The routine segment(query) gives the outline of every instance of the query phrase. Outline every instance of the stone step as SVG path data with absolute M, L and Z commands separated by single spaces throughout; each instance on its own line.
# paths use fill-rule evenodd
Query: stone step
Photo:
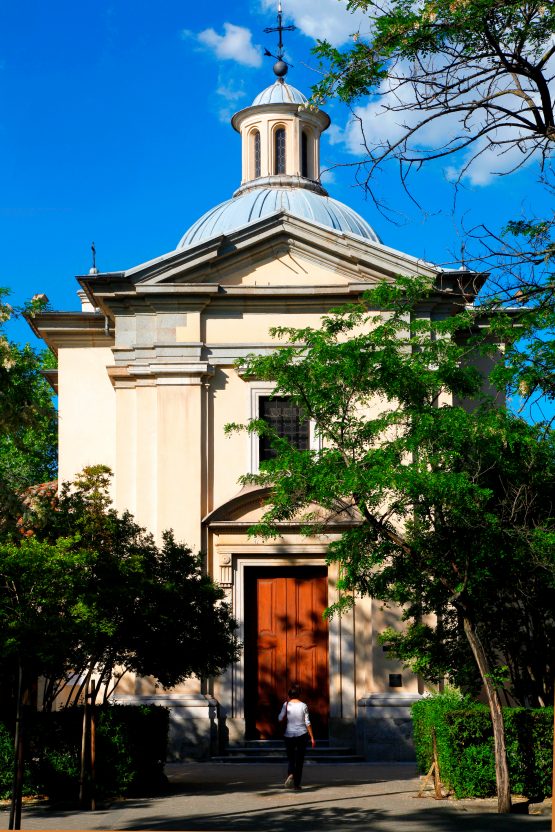
M 247 740 L 240 746 L 230 746 L 230 749 L 234 748 L 254 748 L 265 749 L 276 748 L 283 749 L 284 747 L 283 739 L 260 739 L 256 740 Z M 330 746 L 329 740 L 322 740 L 318 739 L 316 742 L 316 748 L 334 748 L 337 746 Z
M 230 747 L 226 750 L 228 755 L 237 755 L 250 756 L 254 757 L 261 756 L 282 756 L 286 753 L 283 743 L 268 748 L 241 746 Z M 313 756 L 316 754 L 323 756 L 337 756 L 352 755 L 354 752 L 352 748 L 344 747 L 317 747 L 313 749 L 310 746 L 306 751 L 306 756 Z
M 281 755 L 270 755 L 262 754 L 258 756 L 236 754 L 224 756 L 211 756 L 210 762 L 229 764 L 246 764 L 250 765 L 267 764 L 274 764 L 286 761 L 286 756 L 283 752 Z M 331 765 L 364 762 L 364 757 L 355 754 L 343 755 L 321 755 L 314 753 L 306 757 L 305 762 L 307 765 L 316 764 L 327 764 Z
M 220 755 L 210 758 L 214 762 L 237 763 L 275 763 L 283 761 L 286 757 L 283 741 L 275 740 L 254 740 L 245 742 L 243 746 L 230 746 L 225 755 Z M 353 748 L 338 746 L 329 746 L 328 741 L 317 741 L 316 748 L 307 747 L 306 758 L 306 763 L 330 763 L 328 764 L 362 762 L 364 758 L 354 753 Z

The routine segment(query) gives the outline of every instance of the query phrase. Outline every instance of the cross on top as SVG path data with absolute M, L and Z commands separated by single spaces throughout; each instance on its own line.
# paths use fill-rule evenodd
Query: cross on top
M 279 38 L 277 56 L 278 60 L 282 61 L 284 52 L 283 43 L 283 31 L 293 31 L 297 28 L 294 25 L 284 26 L 282 20 L 283 16 L 281 0 L 278 0 L 278 11 L 277 15 L 278 25 L 275 27 L 266 27 L 264 30 L 265 33 L 279 32 Z

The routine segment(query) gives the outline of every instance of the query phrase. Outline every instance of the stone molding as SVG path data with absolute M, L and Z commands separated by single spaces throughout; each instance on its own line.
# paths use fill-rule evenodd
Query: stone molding
M 180 386 L 195 386 L 202 385 L 214 374 L 214 370 L 208 363 L 200 362 L 195 364 L 163 363 L 156 363 L 141 365 L 134 364 L 113 366 L 107 368 L 108 375 L 115 388 L 126 388 L 140 386 L 161 386 L 165 385 Z

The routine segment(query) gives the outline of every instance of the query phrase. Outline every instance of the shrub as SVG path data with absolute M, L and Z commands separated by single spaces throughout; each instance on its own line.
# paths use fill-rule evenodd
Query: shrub
M 136 706 L 112 705 L 97 708 L 96 738 L 96 793 L 99 798 L 115 795 L 144 792 L 158 789 L 163 782 L 163 769 L 166 753 L 169 719 L 168 709 L 158 706 Z M 83 715 L 83 708 L 77 707 L 63 711 L 29 714 L 27 726 L 27 778 L 29 782 L 26 793 L 42 793 L 53 799 L 77 799 L 79 791 L 81 738 Z M 6 727 L 0 723 L 0 764 L 4 761 L 4 744 L 7 749 L 6 756 L 9 761 L 9 777 L 2 776 L 0 783 L 7 797 L 10 791 L 13 754 L 13 739 Z M 87 776 L 86 789 L 91 787 Z
M 13 738 L 7 727 L 0 723 L 0 799 L 5 799 L 9 796 L 12 782 L 14 757 L 13 742 Z
M 436 734 L 438 760 L 442 781 L 458 798 L 491 796 L 496 793 L 493 739 L 490 715 L 486 706 L 475 703 L 455 692 L 450 692 L 423 699 L 413 706 L 414 739 L 417 759 L 421 771 L 427 771 L 432 761 L 432 727 Z M 553 725 L 553 709 L 504 708 L 507 753 L 512 791 L 533 798 L 541 798 L 551 793 Z
M 5 722 L 0 718 L 0 799 L 10 799 L 13 780 L 14 764 L 14 748 L 13 721 L 6 720 Z M 36 790 L 31 783 L 29 772 L 26 770 L 23 786 L 23 794 L 28 795 L 33 794 Z

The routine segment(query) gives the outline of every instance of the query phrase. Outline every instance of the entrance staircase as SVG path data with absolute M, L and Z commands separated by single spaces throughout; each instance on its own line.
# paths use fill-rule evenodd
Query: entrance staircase
M 229 763 L 256 764 L 276 763 L 283 762 L 286 758 L 285 750 L 283 741 L 277 740 L 250 740 L 241 745 L 234 745 L 229 747 L 224 755 L 211 756 L 211 762 Z M 305 760 L 306 764 L 334 764 L 363 762 L 365 758 L 356 754 L 352 748 L 346 747 L 330 746 L 328 740 L 317 740 L 315 749 L 308 745 Z

